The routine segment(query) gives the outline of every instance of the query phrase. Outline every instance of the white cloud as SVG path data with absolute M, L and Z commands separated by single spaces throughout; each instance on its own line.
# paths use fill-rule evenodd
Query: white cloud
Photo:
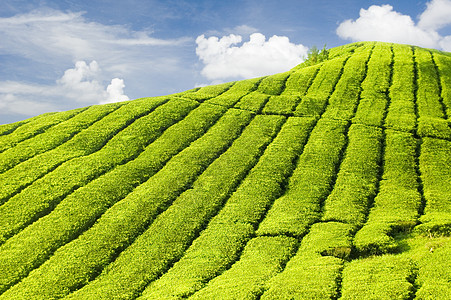
M 55 59 L 69 59 L 74 60 L 94 59 L 104 56 L 108 58 L 117 58 L 121 56 L 120 51 L 129 46 L 174 46 L 182 44 L 189 40 L 185 38 L 164 40 L 151 37 L 149 32 L 141 31 L 133 31 L 122 25 L 105 25 L 94 22 L 90 22 L 83 17 L 83 13 L 64 12 L 48 9 L 41 9 L 7 18 L 0 18 L 0 52 L 19 55 L 39 61 L 46 61 L 50 58 Z M 131 53 L 129 48 L 126 54 Z
M 43 101 L 36 101 L 24 99 L 18 95 L 11 93 L 3 93 L 1 92 L 4 88 L 5 83 L 0 81 L 0 110 L 2 115 L 10 115 L 8 114 L 16 115 L 29 116 L 41 114 L 46 112 L 55 111 L 57 110 L 57 107 L 51 103 Z M 24 85 L 23 87 L 29 90 L 35 87 Z
M 24 83 L 9 81 L 0 82 L 0 107 L 3 114 L 7 113 L 18 114 L 29 116 L 39 114 L 48 111 L 54 111 L 61 107 L 61 99 L 69 99 L 74 103 L 78 103 L 83 105 L 90 104 L 101 104 L 129 100 L 128 96 L 124 95 L 123 88 L 125 87 L 123 79 L 113 78 L 105 90 L 99 79 L 101 76 L 101 70 L 97 62 L 93 61 L 88 64 L 84 61 L 77 61 L 74 68 L 68 69 L 64 72 L 63 76 L 57 80 L 54 85 L 43 85 Z
M 84 61 L 77 61 L 74 69 L 67 69 L 61 79 L 57 80 L 57 84 L 58 93 L 64 93 L 67 97 L 72 99 L 77 102 L 100 103 L 102 104 L 115 102 L 129 100 L 129 97 L 123 94 L 123 88 L 125 87 L 123 79 L 113 78 L 105 91 L 102 85 L 97 79 L 100 78 L 101 71 L 97 62 L 93 60 L 89 65 Z
M 196 52 L 199 58 L 205 65 L 201 73 L 210 80 L 232 78 L 249 78 L 261 76 L 285 71 L 293 67 L 302 62 L 307 54 L 308 48 L 300 44 L 298 45 L 291 43 L 287 37 L 274 35 L 266 41 L 266 37 L 260 33 L 252 33 L 248 42 L 244 42 L 241 46 L 235 46 L 242 42 L 242 36 L 232 34 L 219 38 L 214 36 L 207 38 L 203 35 L 199 36 L 196 40 L 197 45 Z
M 57 93 L 65 92 L 65 97 L 72 99 L 73 101 L 80 102 L 94 103 L 99 101 L 99 98 L 105 98 L 100 96 L 103 92 L 103 88 L 96 78 L 98 78 L 100 73 L 100 69 L 96 61 L 92 61 L 89 65 L 84 61 L 77 61 L 75 64 L 75 68 L 66 70 L 61 78 L 57 80 L 57 85 L 54 92 Z
M 447 25 L 451 24 L 451 0 L 433 0 L 427 4 L 427 8 L 420 16 L 418 24 L 419 27 L 428 30 L 437 30 L 442 28 Z
M 134 98 L 174 92 L 173 80 L 183 81 L 192 71 L 182 64 L 187 47 L 192 47 L 193 38 L 165 39 L 154 38 L 151 31 L 137 31 L 123 25 L 106 25 L 86 19 L 81 12 L 65 12 L 49 9 L 40 9 L 10 17 L 0 19 L 0 55 L 7 55 L 9 59 L 17 61 L 17 70 L 26 70 L 27 82 L 5 80 L 0 82 L 0 100 L 1 114 L 11 113 L 29 115 L 33 115 L 51 110 L 63 110 L 85 105 L 125 100 L 129 98 L 124 93 L 124 79 L 127 83 L 127 93 L 132 93 Z M 65 73 L 58 80 L 55 72 Z M 1 73 L 2 78 L 9 78 L 9 74 Z M 68 65 L 75 63 L 75 67 L 68 69 Z M 18 73 L 11 76 L 20 77 L 24 76 Z M 27 74 L 36 74 L 35 78 Z M 186 84 L 188 89 L 192 84 Z
M 121 101 L 125 101 L 129 100 L 128 96 L 124 95 L 123 93 L 123 89 L 125 86 L 123 79 L 115 78 L 113 80 L 112 78 L 110 85 L 109 84 L 106 91 L 107 93 L 107 99 L 103 101 L 100 102 L 103 103 L 111 103 Z
M 244 25 L 240 25 L 233 27 L 235 28 L 227 28 L 226 27 L 225 32 L 229 34 L 248 35 L 258 32 L 258 29 L 254 27 L 248 25 L 242 24 Z
M 336 31 L 341 38 L 353 41 L 379 41 L 400 43 L 417 45 L 422 47 L 441 48 L 442 41 L 447 37 L 443 37 L 435 30 L 450 23 L 449 16 L 451 12 L 446 10 L 451 0 L 434 0 L 429 3 L 425 12 L 421 16 L 417 26 L 410 16 L 394 11 L 392 5 L 384 5 L 380 6 L 376 5 L 371 6 L 367 9 L 361 9 L 359 18 L 355 20 L 346 20 L 339 25 Z M 447 13 L 443 14 L 437 10 L 441 9 Z
M 451 52 L 451 36 L 448 36 L 444 38 L 440 41 L 440 46 L 442 50 L 449 52 Z

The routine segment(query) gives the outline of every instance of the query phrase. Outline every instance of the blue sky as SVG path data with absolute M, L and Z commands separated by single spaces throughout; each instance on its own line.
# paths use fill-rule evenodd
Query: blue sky
M 451 51 L 451 0 L 407 1 L 362 1 L 350 0 L 334 1 L 274 0 L 212 1 L 152 1 L 58 0 L 1 0 L 0 8 L 0 124 L 17 121 L 42 113 L 142 97 L 171 94 L 198 86 L 254 77 L 286 71 L 301 62 L 311 46 L 321 47 L 325 44 L 330 48 L 355 41 L 376 40 L 404 43 Z

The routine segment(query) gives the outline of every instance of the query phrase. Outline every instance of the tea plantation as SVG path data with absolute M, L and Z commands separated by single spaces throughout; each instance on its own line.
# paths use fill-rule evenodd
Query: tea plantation
M 199 88 L 176 94 L 41 115 L 24 121 L 0 126 L 0 299 L 386 299 L 451 299 L 451 53 L 397 44 L 365 42 L 330 49 L 328 60 L 312 65 L 301 65 L 287 72 L 265 77 Z

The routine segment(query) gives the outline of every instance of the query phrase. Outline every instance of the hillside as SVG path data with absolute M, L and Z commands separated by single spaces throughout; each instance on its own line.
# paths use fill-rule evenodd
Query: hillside
M 143 99 L 42 115 L 14 124 L 0 125 L 0 299 L 358 299 L 451 299 L 451 54 L 407 45 L 366 42 L 330 49 L 329 59 L 313 66 L 300 66 L 282 74 L 200 88 L 173 95 Z

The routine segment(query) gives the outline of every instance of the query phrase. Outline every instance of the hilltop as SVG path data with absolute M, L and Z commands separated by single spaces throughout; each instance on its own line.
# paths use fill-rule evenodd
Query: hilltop
M 407 45 L 365 42 L 330 49 L 328 59 L 313 65 L 300 65 L 287 72 L 259 78 L 203 87 L 176 94 L 84 108 L 42 115 L 20 122 L 0 126 L 0 299 L 181 299 L 451 299 L 451 54 Z

